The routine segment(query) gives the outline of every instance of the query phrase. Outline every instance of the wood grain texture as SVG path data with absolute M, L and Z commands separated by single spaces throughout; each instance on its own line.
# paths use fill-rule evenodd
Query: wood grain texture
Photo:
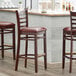
M 24 63 L 23 65 L 24 60 L 22 59 L 20 59 L 19 64 L 19 70 L 18 71 L 14 71 L 15 63 L 16 62 L 12 59 L 11 55 L 12 56 L 11 54 L 13 53 L 5 52 L 5 58 L 3 61 L 0 56 L 0 73 L 5 75 L 6 73 L 6 76 L 76 76 L 76 62 L 73 62 L 73 71 L 70 75 L 69 70 L 69 68 L 68 70 L 69 65 L 70 64 L 66 63 L 66 68 L 63 70 L 62 71 L 61 63 L 53 63 L 49 64 L 48 62 L 48 67 L 46 71 L 44 70 L 43 66 L 43 62 L 40 61 L 39 63 L 39 67 L 37 68 L 39 68 L 39 72 L 37 73 L 34 72 L 34 64 L 32 60 L 28 60 L 28 63 L 27 68 L 24 68 Z

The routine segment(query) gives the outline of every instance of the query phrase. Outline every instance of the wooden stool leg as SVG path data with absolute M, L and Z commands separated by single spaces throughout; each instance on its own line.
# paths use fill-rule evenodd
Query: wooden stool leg
M 19 58 L 20 48 L 20 35 L 18 35 L 18 39 L 17 46 L 17 55 L 16 60 L 15 71 L 19 70 L 18 69 Z
M 15 26 L 13 29 L 13 58 L 15 61 Z
M 72 58 L 73 46 L 73 40 L 71 38 L 71 46 L 70 57 L 70 67 L 69 71 L 71 74 L 72 70 Z
M 63 49 L 62 60 L 62 66 L 63 70 L 65 66 L 65 45 L 66 47 L 65 42 L 65 36 L 63 31 Z
M 4 58 L 4 33 L 2 28 L 1 31 L 1 40 L 2 52 L 2 58 Z
M 35 53 L 35 71 L 37 74 L 38 70 L 38 60 L 37 55 L 38 57 L 37 50 L 37 35 L 35 35 L 35 44 L 34 42 L 35 46 L 35 51 L 34 49 Z
M 25 57 L 27 57 L 28 46 L 28 40 L 26 40 L 25 49 Z M 25 67 L 27 67 L 27 58 L 25 60 Z M 28 38 L 28 35 L 26 35 L 26 38 Z
M 47 68 L 47 57 L 46 46 L 46 33 L 45 31 L 44 38 L 44 52 L 45 54 L 44 59 L 45 71 Z

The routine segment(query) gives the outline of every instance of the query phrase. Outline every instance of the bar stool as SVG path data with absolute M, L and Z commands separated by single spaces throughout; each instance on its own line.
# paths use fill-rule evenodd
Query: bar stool
M 16 63 L 15 67 L 15 71 L 19 70 L 18 69 L 18 66 L 19 58 L 24 58 L 25 60 L 25 67 L 27 67 L 27 59 L 34 59 L 35 61 L 35 71 L 37 74 L 38 70 L 38 57 L 42 57 L 43 55 L 44 59 L 44 65 L 46 70 L 47 68 L 47 58 L 46 45 L 46 28 L 42 27 L 28 27 L 28 9 L 25 9 L 24 13 L 25 12 L 24 14 L 25 15 L 20 17 L 20 14 L 17 10 L 16 13 L 17 18 L 18 30 L 18 38 L 17 51 Z M 44 53 L 42 54 L 38 54 L 38 50 L 37 47 L 38 49 L 37 40 L 39 39 L 41 39 L 39 38 L 43 39 L 44 43 L 43 42 L 44 46 Z M 27 53 L 28 49 L 28 43 L 29 39 L 30 41 L 34 41 L 34 54 L 29 54 Z M 20 54 L 20 40 L 24 40 L 25 41 L 26 40 L 25 50 L 25 54 Z M 23 27 L 22 23 L 26 23 Z M 34 57 L 29 57 L 32 56 Z M 41 35 L 43 36 L 40 36 Z
M 64 70 L 65 64 L 65 58 L 71 59 L 70 60 L 70 66 L 69 71 L 71 74 L 72 70 L 72 60 L 76 60 L 76 58 L 72 56 L 76 54 L 75 52 L 74 54 L 73 47 L 73 41 L 76 41 L 76 12 L 72 12 L 71 10 L 70 14 L 70 17 L 71 27 L 65 27 L 63 30 L 63 53 L 62 57 L 63 55 L 62 60 L 62 67 Z M 66 40 L 70 40 L 70 52 L 68 54 L 65 49 L 66 49 Z
M 2 52 L 2 58 L 4 58 L 4 50 L 14 49 L 13 50 L 13 58 L 15 61 L 15 24 L 10 22 L 2 21 L 0 21 L 0 28 L 1 40 L 1 44 L 0 49 Z M 10 45 L 6 44 L 4 42 L 4 36 L 5 34 L 9 35 L 11 32 L 12 36 L 12 43 L 14 44 Z M 9 37 L 8 39 L 10 39 Z

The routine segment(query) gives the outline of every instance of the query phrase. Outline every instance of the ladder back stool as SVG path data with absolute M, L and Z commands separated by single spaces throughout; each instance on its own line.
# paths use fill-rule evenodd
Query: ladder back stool
M 38 57 L 42 57 L 43 55 L 44 59 L 44 65 L 46 70 L 47 68 L 47 58 L 46 45 L 46 28 L 44 27 L 28 27 L 28 9 L 25 9 L 24 14 L 24 16 L 20 16 L 19 11 L 16 11 L 17 20 L 18 30 L 18 37 L 17 50 L 17 55 L 16 60 L 15 71 L 19 70 L 18 69 L 18 63 L 19 65 L 18 61 L 19 63 L 19 58 L 24 58 L 25 60 L 25 67 L 27 67 L 27 59 L 34 59 L 35 61 L 35 71 L 37 74 L 38 70 Z M 42 54 L 38 54 L 38 49 L 37 40 L 39 39 L 43 39 L 44 43 L 43 42 L 44 48 L 44 53 Z M 29 54 L 27 53 L 28 49 L 28 43 L 29 39 L 30 41 L 34 41 L 34 54 Z M 20 54 L 20 40 L 22 40 L 26 41 L 25 45 L 26 43 L 25 48 L 25 54 Z M 21 24 L 26 23 L 24 26 Z M 38 35 L 43 35 L 41 37 Z M 34 57 L 29 57 L 32 56 Z
M 13 58 L 15 61 L 15 24 L 11 22 L 4 21 L 0 21 L 0 28 L 1 40 L 1 44 L 0 49 L 2 53 L 2 58 L 4 58 L 4 50 L 14 49 L 13 50 Z M 12 45 L 5 44 L 4 39 L 4 35 L 6 34 L 7 35 L 12 34 Z M 8 39 L 10 39 L 9 37 Z
M 74 48 L 73 42 L 76 41 L 76 12 L 72 11 L 70 11 L 70 25 L 72 26 L 68 27 L 65 27 L 63 30 L 63 48 L 62 61 L 62 67 L 64 70 L 65 66 L 65 58 L 66 58 L 70 59 L 70 63 L 69 70 L 70 74 L 72 71 L 72 60 L 76 60 L 76 57 L 73 56 L 76 55 L 76 53 L 75 53 L 73 48 Z M 69 40 L 70 42 L 70 52 L 66 52 L 66 40 Z

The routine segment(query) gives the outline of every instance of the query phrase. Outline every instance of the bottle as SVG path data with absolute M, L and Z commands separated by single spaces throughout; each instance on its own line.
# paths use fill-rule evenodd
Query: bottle
M 74 7 L 72 3 L 71 6 L 71 11 L 74 10 Z
M 74 10 L 74 7 L 72 5 L 72 10 Z
M 68 10 L 67 1 L 66 3 L 66 12 Z
M 69 9 L 69 4 L 70 3 L 66 2 L 66 11 L 70 10 Z
M 62 6 L 62 10 L 65 10 L 65 3 L 63 2 Z
M 69 11 L 71 10 L 71 6 L 69 1 L 69 9 L 68 7 Z

